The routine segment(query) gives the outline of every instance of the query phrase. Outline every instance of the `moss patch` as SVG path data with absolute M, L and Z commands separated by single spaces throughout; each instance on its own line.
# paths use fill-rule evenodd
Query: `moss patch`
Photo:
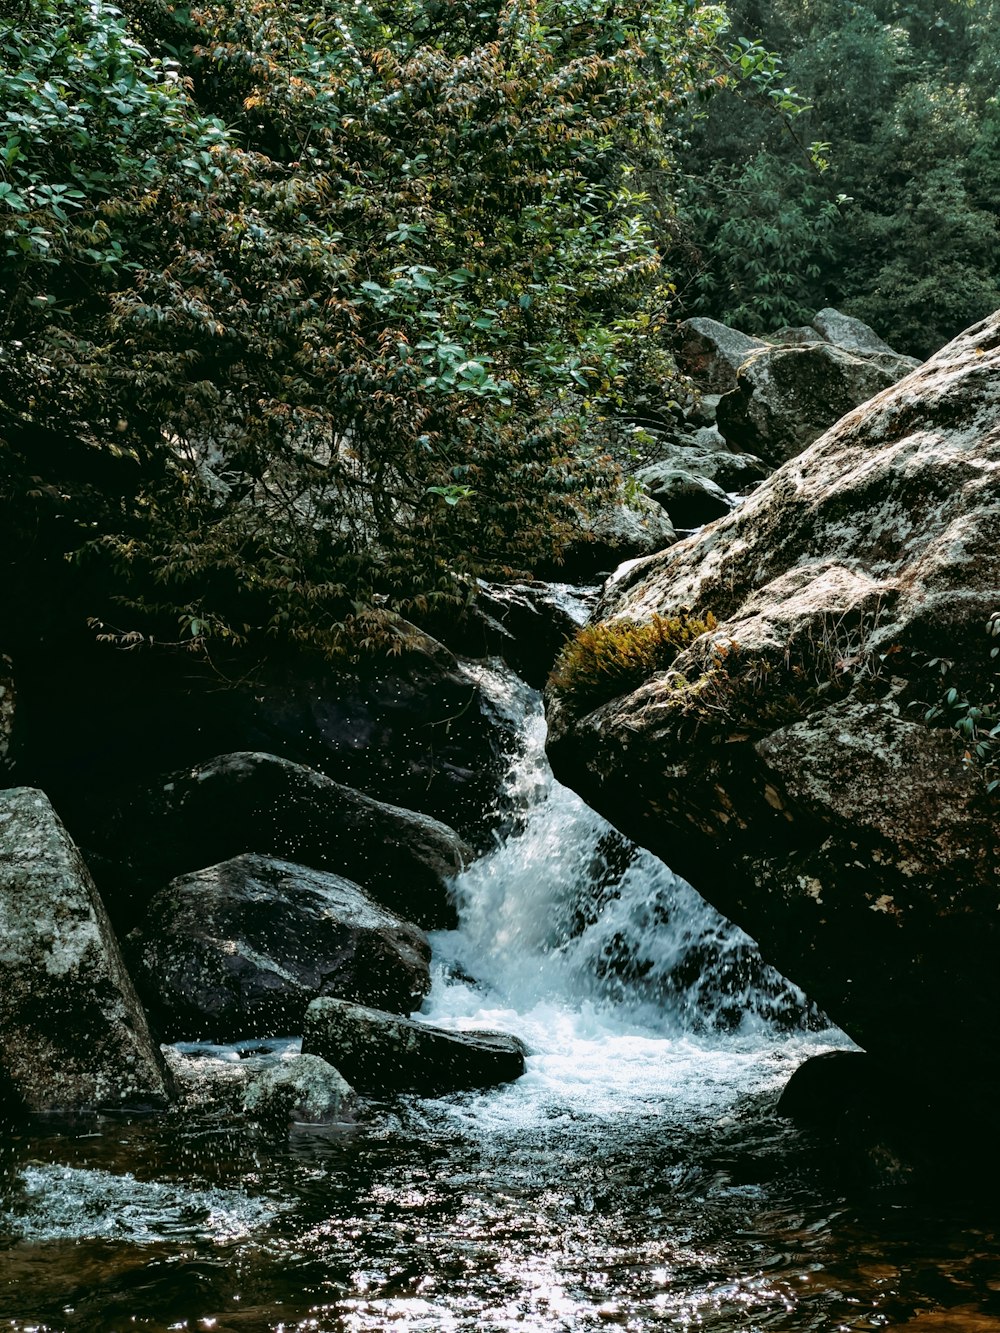
M 683 613 L 673 617 L 654 616 L 648 621 L 625 620 L 602 622 L 584 627 L 561 651 L 549 679 L 549 684 L 572 715 L 582 716 L 612 699 L 635 690 L 656 673 L 668 670 L 681 652 L 696 639 L 717 626 L 716 618 L 709 611 L 704 619 L 695 619 Z

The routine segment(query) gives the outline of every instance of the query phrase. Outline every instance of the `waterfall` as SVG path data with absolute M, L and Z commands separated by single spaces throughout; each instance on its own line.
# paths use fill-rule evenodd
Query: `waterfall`
M 657 858 L 630 843 L 551 775 L 544 753 L 545 725 L 540 698 L 497 662 L 478 669 L 478 682 L 507 713 L 522 709 L 521 740 L 512 758 L 502 803 L 510 813 L 493 849 L 464 872 L 456 882 L 460 928 L 433 935 L 437 979 L 423 1014 L 427 1021 L 463 1028 L 504 1027 L 525 1038 L 532 1053 L 527 1076 L 506 1095 L 518 1126 L 573 1105 L 575 1115 L 613 1114 L 655 1104 L 658 1098 L 689 1099 L 702 1116 L 714 1102 L 713 1086 L 727 1089 L 723 1100 L 755 1088 L 778 1086 L 803 1055 L 843 1039 L 798 989 L 763 961 L 752 939 L 720 915 Z M 495 1098 L 481 1102 L 479 1112 L 492 1120 L 499 1104 Z

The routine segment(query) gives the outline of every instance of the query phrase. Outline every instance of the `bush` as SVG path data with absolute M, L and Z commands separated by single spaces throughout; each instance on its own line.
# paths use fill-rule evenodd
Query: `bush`
M 715 628 L 717 621 L 710 611 L 703 619 L 695 619 L 683 612 L 672 618 L 655 614 L 648 622 L 628 620 L 604 622 L 585 627 L 563 648 L 550 676 L 549 686 L 574 715 L 583 716 L 611 699 L 635 690 L 654 674 L 669 670 L 678 656 L 696 639 Z

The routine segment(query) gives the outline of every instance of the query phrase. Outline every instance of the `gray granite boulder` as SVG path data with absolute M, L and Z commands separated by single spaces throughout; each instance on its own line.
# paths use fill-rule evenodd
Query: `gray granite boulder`
M 903 356 L 892 348 L 869 326 L 857 318 L 847 315 L 832 307 L 818 311 L 812 322 L 812 328 L 826 341 L 854 355 L 862 357 L 885 355 L 898 358 L 907 364 L 910 369 L 915 368 L 919 363 L 915 358 Z
M 698 388 L 706 393 L 724 394 L 735 388 L 737 371 L 753 353 L 767 348 L 768 344 L 762 339 L 750 336 L 707 317 L 696 317 L 682 322 L 679 332 L 678 361 L 681 367 L 693 380 Z
M 622 488 L 607 498 L 594 515 L 581 521 L 581 527 L 586 536 L 569 544 L 563 554 L 562 564 L 547 572 L 571 582 L 589 582 L 611 571 L 624 561 L 655 553 L 676 541 L 676 532 L 663 508 L 644 494 L 629 494 Z
M 656 493 L 663 490 L 662 478 L 665 473 L 676 470 L 707 479 L 727 494 L 748 490 L 766 476 L 771 469 L 754 455 L 734 453 L 715 429 L 704 428 L 662 446 L 655 461 L 639 469 L 633 474 L 650 496 L 658 499 L 669 510 L 669 505 Z M 678 527 L 697 526 L 678 522 Z
M 165 1039 L 226 1041 L 298 1032 L 308 1002 L 321 995 L 334 995 L 408 1014 L 429 991 L 429 946 L 424 932 L 375 903 L 360 887 L 334 874 L 259 855 L 245 855 L 176 879 L 153 898 L 144 922 L 128 936 L 127 947 L 137 985 Z
M 556 775 L 634 840 L 652 850 L 758 941 L 765 958 L 796 983 L 860 1044 L 883 1059 L 923 1062 L 928 1050 L 945 1053 L 953 1079 L 1000 1078 L 1000 822 L 990 782 L 1000 763 L 1000 745 L 978 752 L 968 736 L 927 713 L 947 688 L 994 717 L 1000 707 L 1000 678 L 989 626 L 1000 602 L 1000 312 L 970 329 L 910 375 L 853 411 L 770 477 L 733 514 L 658 556 L 638 563 L 607 589 L 594 615 L 604 622 L 713 611 L 719 624 L 639 687 L 578 715 L 556 694 L 549 699 L 550 753 Z
M 285 1125 L 289 1122 L 304 1124 L 333 1124 L 352 1120 L 356 1101 L 355 1091 L 337 1070 L 326 1061 L 314 1055 L 302 1054 L 271 1064 L 249 1077 L 243 1093 L 243 1108 L 250 1116 L 265 1124 Z
M 771 348 L 754 354 L 739 370 L 736 388 L 720 401 L 717 416 L 719 429 L 732 448 L 751 452 L 773 468 L 799 453 L 847 413 L 891 386 L 912 370 L 911 360 L 891 353 L 856 356 L 830 344 L 822 343 L 808 346 Z
M 454 1032 L 334 999 L 319 999 L 308 1007 L 303 1036 L 303 1052 L 317 1054 L 336 1066 L 359 1091 L 367 1093 L 414 1092 L 431 1096 L 472 1088 L 484 1087 L 514 1080 L 524 1072 L 524 1047 L 517 1038 L 504 1033 Z
M 679 529 L 694 529 L 730 512 L 735 504 L 717 483 L 696 471 L 654 463 L 636 475 L 646 487 L 650 496 L 665 509 L 673 526 Z
M 31 1113 L 166 1105 L 171 1095 L 170 1082 L 89 871 L 43 792 L 17 787 L 0 793 L 0 1069 L 11 1093 Z

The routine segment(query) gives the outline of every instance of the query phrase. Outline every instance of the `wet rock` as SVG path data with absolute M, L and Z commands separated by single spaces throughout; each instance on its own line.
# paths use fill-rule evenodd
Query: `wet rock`
M 302 1051 L 317 1054 L 332 1063 L 363 1093 L 414 1092 L 431 1096 L 472 1088 L 485 1087 L 516 1079 L 524 1072 L 524 1047 L 517 1038 L 504 1033 L 452 1032 L 335 999 L 320 999 L 311 1004 L 306 1014 Z
M 753 353 L 767 348 L 767 343 L 706 317 L 696 317 L 683 322 L 680 326 L 678 361 L 682 369 L 692 378 L 699 389 L 709 393 L 726 394 L 735 387 L 738 370 Z
M 425 928 L 448 928 L 456 921 L 450 885 L 472 854 L 453 829 L 427 815 L 386 804 L 289 760 L 258 752 L 236 752 L 173 775 L 139 793 L 117 811 L 102 834 L 102 845 L 113 848 L 120 862 L 114 906 L 124 919 L 138 911 L 123 901 L 127 892 L 141 906 L 152 891 L 177 875 L 249 852 L 285 858 L 319 869 L 328 869 L 363 886 L 375 900 Z
M 875 396 L 911 371 L 910 360 L 890 353 L 861 358 L 826 343 L 810 346 L 773 348 L 756 354 L 740 369 L 736 388 L 720 401 L 717 418 L 720 431 L 731 446 L 754 454 L 775 467 L 803 450 L 844 415 Z
M 442 630 L 442 636 L 453 650 L 470 658 L 499 657 L 530 685 L 538 689 L 544 684 L 556 656 L 566 639 L 572 636 L 586 615 L 584 604 L 596 598 L 596 587 L 589 591 L 564 584 L 539 581 L 523 581 L 508 584 L 480 582 L 474 603 L 463 616 L 452 618 L 450 626 Z
M 264 856 L 245 855 L 177 879 L 153 898 L 143 924 L 127 938 L 128 953 L 140 991 L 165 1040 L 229 1041 L 298 1031 L 308 1003 L 320 995 L 334 995 L 408 1014 L 429 991 L 429 946 L 423 931 L 376 904 L 356 885 L 335 875 Z
M 666 510 L 673 526 L 679 529 L 693 529 L 729 513 L 733 507 L 733 502 L 719 485 L 705 476 L 683 469 L 654 465 L 639 474 L 651 497 Z
M 975 326 L 899 383 L 841 420 L 810 448 L 769 477 L 734 513 L 662 555 L 638 563 L 607 589 L 594 615 L 601 620 L 712 611 L 720 621 L 662 673 L 583 716 L 573 716 L 556 695 L 549 701 L 550 753 L 556 774 L 634 840 L 656 853 L 761 944 L 762 954 L 873 1055 L 919 1061 L 927 1048 L 940 1051 L 958 1087 L 974 1068 L 984 1077 L 1000 1076 L 995 1016 L 1000 1010 L 1000 824 L 983 769 L 953 728 L 930 724 L 924 714 L 951 680 L 960 696 L 995 709 L 998 685 L 988 625 L 1000 590 L 1000 313 Z M 946 681 L 938 673 L 942 658 L 954 664 Z
M 90 874 L 44 793 L 26 787 L 0 792 L 0 1030 L 4 1034 L 0 1056 L 4 1083 L 31 1114 L 132 1106 L 164 1106 L 170 1098 L 169 1081 Z
M 301 1054 L 271 1065 L 250 1077 L 244 1090 L 243 1107 L 248 1114 L 265 1124 L 284 1124 L 290 1121 L 306 1124 L 333 1124 L 351 1120 L 356 1102 L 355 1091 L 336 1069 L 325 1060 L 311 1054 Z
M 919 1062 L 846 1050 L 830 1051 L 807 1060 L 795 1070 L 780 1096 L 775 1113 L 819 1134 L 832 1149 L 842 1170 L 871 1182 L 892 1183 L 909 1178 L 946 1184 L 950 1195 L 960 1180 L 962 1189 L 995 1191 L 1000 1164 L 995 1129 L 996 1090 L 992 1079 L 981 1080 L 973 1068 L 957 1083 L 947 1056 L 929 1047 Z
M 399 654 L 378 653 L 356 666 L 320 671 L 314 659 L 271 663 L 266 679 L 259 679 L 261 663 L 237 656 L 217 662 L 225 677 L 188 659 L 109 653 L 106 645 L 75 641 L 18 662 L 19 731 L 30 740 L 30 770 L 51 796 L 81 847 L 113 859 L 115 847 L 97 846 L 106 811 L 171 772 L 204 764 L 215 756 L 238 751 L 261 751 L 304 765 L 388 803 L 432 815 L 467 835 L 480 829 L 503 782 L 510 740 L 453 654 L 428 635 L 402 621 L 395 627 Z
M 652 499 L 663 488 L 662 479 L 665 473 L 679 471 L 707 479 L 727 494 L 747 490 L 765 477 L 771 469 L 754 455 L 734 453 L 715 429 L 703 429 L 670 445 L 663 446 L 657 459 L 633 474 Z M 678 527 L 690 526 L 677 522 Z

